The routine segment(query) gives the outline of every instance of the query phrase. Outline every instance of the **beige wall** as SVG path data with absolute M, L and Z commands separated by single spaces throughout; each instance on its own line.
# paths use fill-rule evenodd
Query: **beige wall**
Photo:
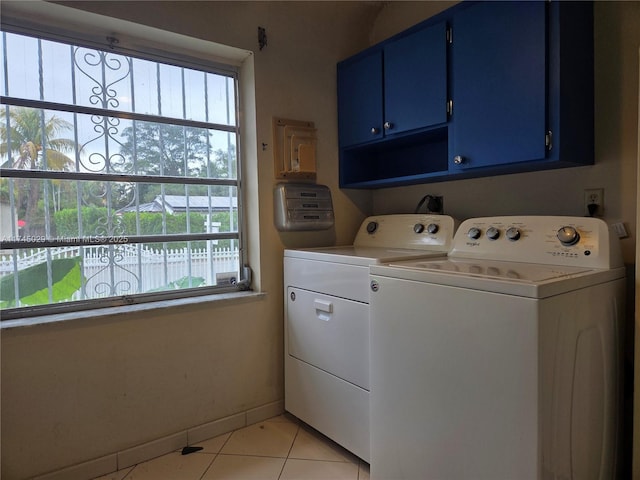
M 244 99 L 255 95 L 255 112 L 244 111 L 242 117 L 256 132 L 243 136 L 241 149 L 247 154 L 246 179 L 250 261 L 257 275 L 256 284 L 267 295 L 261 300 L 233 305 L 207 304 L 1 331 L 2 479 L 21 479 L 92 459 L 235 413 L 283 399 L 282 336 L 282 249 L 286 247 L 350 242 L 370 206 L 370 193 L 361 192 L 349 198 L 337 189 L 336 63 L 367 45 L 366 31 L 377 11 L 378 5 L 335 2 L 304 3 L 284 2 L 69 2 L 71 8 L 54 27 L 77 21 L 79 8 L 255 52 L 242 66 L 242 73 L 255 74 L 255 84 L 243 84 Z M 313 121 L 318 129 L 318 182 L 331 186 L 336 210 L 336 229 L 318 234 L 279 234 L 273 226 L 272 191 L 274 185 L 271 120 L 272 116 Z M 266 27 L 268 46 L 258 51 L 257 26 Z M 139 34 L 139 29 L 128 26 L 124 31 L 112 30 L 124 39 Z M 106 21 L 97 27 L 112 28 Z M 33 17 L 43 15 L 43 7 Z M 257 147 L 266 142 L 266 150 Z

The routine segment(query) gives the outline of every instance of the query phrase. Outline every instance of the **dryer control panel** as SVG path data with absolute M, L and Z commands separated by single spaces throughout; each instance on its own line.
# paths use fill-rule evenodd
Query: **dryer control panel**
M 455 235 L 449 257 L 474 257 L 490 260 L 576 266 L 608 269 L 623 266 L 618 237 L 603 220 L 591 217 L 547 216 L 500 216 L 468 219 L 461 224 Z
M 383 247 L 390 248 L 423 249 L 434 251 L 448 252 L 458 223 L 454 218 L 446 215 L 430 214 L 392 214 L 390 215 L 379 215 L 366 218 L 362 224 L 353 242 L 355 247 Z

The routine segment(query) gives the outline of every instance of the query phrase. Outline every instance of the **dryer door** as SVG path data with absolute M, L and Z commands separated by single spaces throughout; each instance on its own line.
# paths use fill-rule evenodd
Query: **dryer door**
M 368 304 L 353 301 L 296 288 L 289 287 L 287 292 L 288 342 L 288 351 L 289 355 L 369 391 L 369 309 Z

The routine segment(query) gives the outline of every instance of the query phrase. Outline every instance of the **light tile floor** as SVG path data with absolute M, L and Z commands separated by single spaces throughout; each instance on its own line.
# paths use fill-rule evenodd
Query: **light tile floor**
M 279 416 L 193 445 L 203 447 L 200 451 L 185 455 L 177 451 L 96 479 L 101 480 L 216 480 L 221 479 L 238 480 L 369 480 L 369 465 L 319 433 L 288 414 Z

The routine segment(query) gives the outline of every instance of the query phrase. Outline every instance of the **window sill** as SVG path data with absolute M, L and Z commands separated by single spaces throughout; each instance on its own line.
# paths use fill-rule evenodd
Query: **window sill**
M 1 330 L 78 320 L 84 320 L 93 318 L 113 316 L 138 312 L 180 307 L 188 305 L 195 305 L 207 303 L 214 303 L 220 306 L 231 304 L 235 305 L 260 300 L 266 297 L 264 293 L 248 291 L 219 294 L 198 296 L 128 305 L 54 314 L 37 316 L 21 319 L 8 320 L 0 322 Z

